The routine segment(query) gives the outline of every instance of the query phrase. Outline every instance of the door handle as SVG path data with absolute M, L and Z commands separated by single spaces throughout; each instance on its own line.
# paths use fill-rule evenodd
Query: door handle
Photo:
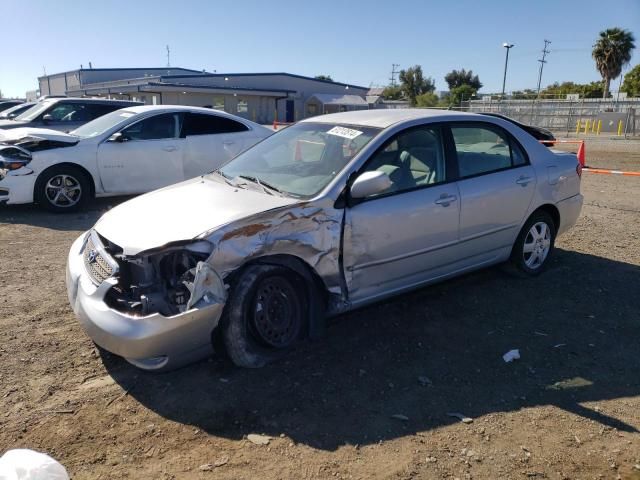
M 443 194 L 440 198 L 435 201 L 435 204 L 445 207 L 449 206 L 451 202 L 457 201 L 457 197 L 455 195 L 451 195 Z
M 224 140 L 223 145 L 232 145 L 236 143 L 233 141 L 225 141 Z
M 162 148 L 163 150 L 168 152 L 172 152 L 176 151 L 177 147 L 173 146 L 167 146 Z
M 531 177 L 521 176 L 516 181 L 516 183 L 524 187 L 525 186 L 527 186 L 532 180 L 532 178 Z

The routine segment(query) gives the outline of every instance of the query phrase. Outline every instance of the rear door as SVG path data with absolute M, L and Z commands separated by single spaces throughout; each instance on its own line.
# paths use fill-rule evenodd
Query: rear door
M 186 140 L 184 160 L 184 178 L 190 178 L 204 174 L 218 168 L 249 146 L 251 142 L 251 132 L 245 124 L 230 118 L 213 113 L 206 113 L 186 112 L 181 136 Z
M 534 168 L 531 166 L 524 150 L 512 135 L 503 129 L 493 124 L 481 122 L 450 123 L 456 155 L 459 178 L 458 183 L 461 197 L 460 226 L 460 238 L 462 254 L 474 264 L 495 261 L 497 257 L 503 257 L 508 254 L 527 212 L 535 190 L 536 176 Z
M 121 141 L 105 141 L 98 146 L 98 165 L 102 184 L 105 191 L 111 193 L 140 193 L 163 187 L 183 180 L 183 157 L 185 140 L 180 138 L 183 113 L 162 113 L 145 118 L 124 128 L 121 132 Z

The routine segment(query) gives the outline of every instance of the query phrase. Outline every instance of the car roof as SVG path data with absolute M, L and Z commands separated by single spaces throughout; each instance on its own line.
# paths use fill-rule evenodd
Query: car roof
M 61 103 L 74 102 L 93 103 L 100 104 L 98 103 L 117 105 L 121 105 L 125 106 L 130 105 L 141 105 L 141 102 L 136 102 L 127 100 L 105 99 L 101 98 L 85 97 L 52 97 L 41 100 L 40 103 Z
M 486 119 L 486 117 L 473 113 L 460 112 L 448 110 L 405 108 L 401 109 L 381 109 L 361 110 L 331 114 L 308 118 L 301 122 L 346 124 L 382 128 L 386 128 L 398 123 L 420 119 L 427 119 L 435 121 Z
M 185 111 L 208 114 L 218 115 L 248 122 L 250 121 L 241 117 L 236 116 L 220 110 L 202 107 L 179 105 L 140 105 L 126 108 L 127 112 L 138 114 L 150 112 L 176 112 Z

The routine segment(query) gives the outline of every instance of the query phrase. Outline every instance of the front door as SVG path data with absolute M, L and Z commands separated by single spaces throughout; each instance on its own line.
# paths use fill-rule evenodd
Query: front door
M 286 103 L 286 120 L 285 120 L 287 123 L 291 123 L 295 121 L 294 118 L 295 118 L 294 111 L 294 101 L 292 100 L 287 100 Z
M 184 139 L 180 138 L 180 132 L 182 115 L 178 113 L 165 113 L 146 118 L 122 129 L 120 138 L 115 141 L 106 141 L 100 144 L 97 155 L 101 182 L 105 192 L 126 194 L 146 192 L 184 180 L 183 161 Z
M 535 191 L 536 179 L 535 170 L 529 163 L 523 150 L 509 133 L 494 124 L 476 123 L 451 124 L 451 130 L 455 146 L 460 179 L 458 181 L 461 197 L 460 230 L 460 245 L 466 257 L 477 263 L 491 262 L 508 254 L 516 238 Z
M 344 270 L 350 299 L 354 304 L 414 286 L 438 276 L 439 268 L 456 260 L 460 205 L 458 188 L 446 159 L 441 128 L 422 126 L 405 130 L 391 139 L 370 158 L 362 171 L 381 171 L 388 175 L 392 183 L 388 191 L 375 195 L 347 208 L 343 249 Z

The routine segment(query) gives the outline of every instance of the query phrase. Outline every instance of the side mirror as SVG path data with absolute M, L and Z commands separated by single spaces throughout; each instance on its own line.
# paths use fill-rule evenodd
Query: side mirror
M 108 138 L 109 143 L 110 142 L 122 143 L 129 140 L 129 138 L 121 132 L 117 132 L 113 134 Z
M 350 189 L 350 196 L 355 199 L 365 198 L 373 195 L 382 193 L 389 189 L 393 184 L 391 180 L 387 174 L 381 171 L 370 171 L 362 174 L 356 178 Z
M 45 114 L 42 118 L 42 120 L 45 124 L 51 122 L 49 121 L 53 121 L 53 118 L 51 114 Z

